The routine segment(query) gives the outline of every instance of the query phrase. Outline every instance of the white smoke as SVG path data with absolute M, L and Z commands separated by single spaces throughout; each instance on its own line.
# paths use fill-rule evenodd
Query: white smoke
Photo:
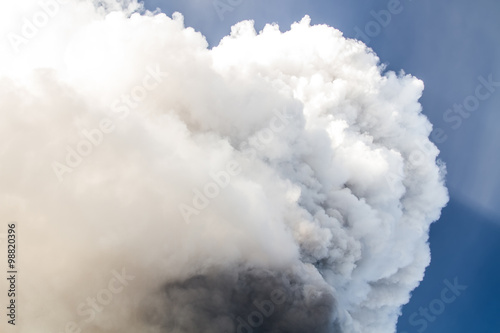
M 257 34 L 251 21 L 239 22 L 217 47 L 209 49 L 203 35 L 183 26 L 183 16 L 147 12 L 134 1 L 45 1 L 25 0 L 5 2 L 0 18 L 0 152 L 0 221 L 18 221 L 20 286 L 17 326 L 24 332 L 246 332 L 238 318 L 246 319 L 255 310 L 252 299 L 269 300 L 274 290 L 298 289 L 294 296 L 252 330 L 256 332 L 394 332 L 398 315 L 429 264 L 428 229 L 448 200 L 443 180 L 444 166 L 437 162 L 438 149 L 427 139 L 432 127 L 421 111 L 422 82 L 410 75 L 387 72 L 375 54 L 361 42 L 344 38 L 341 32 L 325 25 L 311 26 L 308 16 L 282 34 L 277 25 L 268 25 Z

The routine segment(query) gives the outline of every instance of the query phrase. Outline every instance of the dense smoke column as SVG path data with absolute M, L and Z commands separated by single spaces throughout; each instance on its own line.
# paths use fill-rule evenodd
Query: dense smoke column
M 36 0 L 8 1 L 0 20 L 0 80 L 0 219 L 19 222 L 22 233 L 23 290 L 19 295 L 19 329 L 24 332 L 49 333 L 79 330 L 83 332 L 164 333 L 235 332 L 249 325 L 253 331 L 379 333 L 394 332 L 401 306 L 409 301 L 410 292 L 418 285 L 430 260 L 428 231 L 448 199 L 444 183 L 445 167 L 437 158 L 439 151 L 428 139 L 432 128 L 419 103 L 424 83 L 407 73 L 387 71 L 374 52 L 359 41 L 344 38 L 339 30 L 323 25 L 311 26 L 308 16 L 284 32 L 273 23 L 256 32 L 252 21 L 239 22 L 217 47 L 209 48 L 204 36 L 185 26 L 179 12 L 172 16 L 144 11 L 136 0 L 72 1 L 52 6 L 49 16 Z M 274 297 L 276 302 L 272 316 L 257 308 Z M 30 30 L 31 24 L 46 15 L 47 25 Z M 288 297 L 278 305 L 276 287 Z

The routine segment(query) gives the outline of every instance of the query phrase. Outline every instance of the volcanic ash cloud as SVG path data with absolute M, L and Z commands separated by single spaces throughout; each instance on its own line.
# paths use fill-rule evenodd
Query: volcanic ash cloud
M 448 199 L 443 179 L 445 168 L 436 158 L 439 152 L 428 138 L 432 127 L 418 103 L 424 83 L 409 74 L 386 71 L 375 54 L 361 42 L 343 37 L 341 32 L 325 25 L 311 26 L 308 16 L 281 33 L 277 25 L 268 25 L 257 34 L 251 21 L 239 22 L 217 47 L 209 48 L 203 35 L 184 26 L 182 14 L 176 13 L 172 17 L 143 10 L 136 2 L 49 1 L 47 8 L 32 0 L 7 3 L 1 18 L 0 73 L 0 220 L 18 222 L 20 286 L 17 326 L 24 332 L 149 332 L 188 333 L 211 332 L 394 332 L 401 306 L 409 301 L 409 293 L 418 285 L 430 260 L 428 231 Z M 31 24 L 37 29 L 27 36 Z

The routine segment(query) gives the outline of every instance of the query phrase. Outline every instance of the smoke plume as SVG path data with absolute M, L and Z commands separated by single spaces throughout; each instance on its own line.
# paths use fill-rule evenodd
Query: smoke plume
M 307 16 L 284 33 L 273 23 L 257 33 L 251 21 L 240 22 L 212 49 L 201 34 L 184 25 L 182 15 L 146 11 L 135 1 L 24 0 L 6 2 L 0 16 L 0 148 L 0 214 L 2 223 L 18 222 L 19 287 L 17 328 L 26 333 L 92 332 L 211 333 L 256 332 L 309 333 L 394 332 L 401 306 L 409 301 L 410 292 L 418 285 L 430 260 L 428 231 L 448 199 L 443 179 L 446 168 L 436 159 L 439 151 L 428 139 L 432 126 L 421 112 L 422 81 L 408 74 L 387 71 L 373 51 L 359 41 L 343 37 L 341 32 L 325 25 L 311 25 Z

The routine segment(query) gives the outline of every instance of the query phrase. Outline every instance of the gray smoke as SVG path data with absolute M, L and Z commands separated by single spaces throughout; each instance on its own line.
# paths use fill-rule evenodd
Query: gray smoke
M 146 300 L 144 309 L 144 322 L 159 328 L 163 332 L 298 332 L 341 332 L 335 319 L 336 306 L 332 290 L 327 286 L 307 285 L 300 276 L 255 269 L 233 270 L 225 272 L 214 272 L 209 275 L 198 275 L 185 280 L 165 285 L 159 291 L 155 301 Z
M 203 35 L 185 27 L 181 13 L 172 16 L 144 11 L 135 0 L 77 1 L 9 1 L 0 18 L 0 80 L 0 220 L 19 222 L 19 263 L 22 274 L 18 326 L 21 332 L 114 332 L 187 333 L 210 332 L 393 332 L 402 306 L 422 279 L 430 258 L 427 233 L 449 198 L 444 183 L 445 166 L 436 159 L 440 151 L 427 139 L 432 128 L 418 104 L 424 84 L 412 75 L 387 71 L 372 50 L 359 41 L 344 38 L 341 32 L 325 25 L 311 26 L 308 16 L 283 33 L 277 25 L 268 25 L 257 34 L 251 21 L 239 22 L 219 44 L 210 50 Z

